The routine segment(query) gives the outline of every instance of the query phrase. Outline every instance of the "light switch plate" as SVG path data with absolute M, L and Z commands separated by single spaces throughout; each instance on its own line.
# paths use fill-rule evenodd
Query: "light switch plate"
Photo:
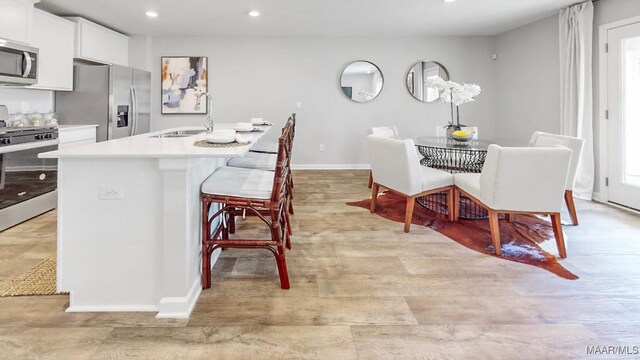
M 123 189 L 122 185 L 109 185 L 107 186 L 99 186 L 99 200 L 123 200 Z

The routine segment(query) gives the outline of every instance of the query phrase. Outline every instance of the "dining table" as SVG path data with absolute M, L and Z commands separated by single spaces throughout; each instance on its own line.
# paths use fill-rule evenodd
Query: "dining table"
M 512 139 L 498 138 L 476 139 L 461 141 L 439 136 L 425 136 L 414 139 L 417 150 L 423 157 L 420 161 L 421 165 L 453 173 L 481 173 L 486 157 L 489 145 L 494 144 L 502 146 L 528 146 L 528 142 Z M 460 196 L 460 218 L 470 220 L 486 219 L 488 214 L 485 209 L 465 196 Z M 418 204 L 437 213 L 448 214 L 446 191 L 422 197 L 417 199 Z

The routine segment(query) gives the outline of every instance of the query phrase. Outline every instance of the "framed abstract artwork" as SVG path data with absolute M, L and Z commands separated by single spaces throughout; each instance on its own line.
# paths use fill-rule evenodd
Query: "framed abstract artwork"
M 207 114 L 207 102 L 205 97 L 200 95 L 208 91 L 208 58 L 204 56 L 169 56 L 161 58 L 162 65 L 161 72 L 162 77 L 161 88 L 162 93 L 161 100 L 161 114 Z

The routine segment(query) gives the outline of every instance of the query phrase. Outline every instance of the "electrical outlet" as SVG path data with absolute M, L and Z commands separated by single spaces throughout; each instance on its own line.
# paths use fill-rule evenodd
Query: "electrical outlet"
M 296 109 L 302 109 L 303 105 L 302 106 L 302 102 L 296 102 Z
M 29 111 L 29 102 L 25 101 L 22 101 L 21 104 L 21 112 L 24 113 L 28 113 Z
M 102 200 L 122 200 L 123 196 L 123 190 L 122 185 L 117 185 L 115 186 L 101 186 L 99 189 L 99 199 Z
M 320 152 L 324 152 L 325 150 L 325 146 L 324 144 L 320 144 L 319 146 L 319 150 Z

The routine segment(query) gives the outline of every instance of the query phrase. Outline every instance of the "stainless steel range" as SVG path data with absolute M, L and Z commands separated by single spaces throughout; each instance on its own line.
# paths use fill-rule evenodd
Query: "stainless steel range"
M 0 231 L 55 208 L 57 201 L 57 161 L 53 159 L 38 159 L 38 153 L 56 150 L 58 146 L 58 132 L 56 127 L 0 127 Z

